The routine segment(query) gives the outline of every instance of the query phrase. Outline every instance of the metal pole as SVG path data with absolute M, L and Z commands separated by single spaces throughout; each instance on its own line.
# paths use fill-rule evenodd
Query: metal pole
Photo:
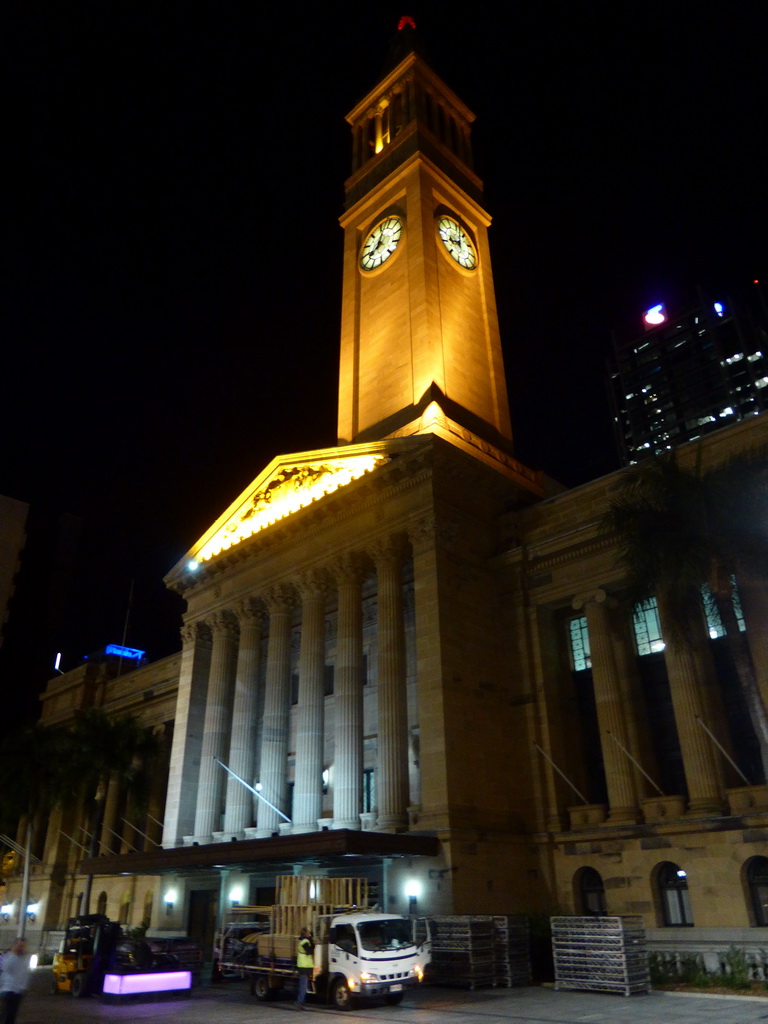
M 261 794 L 258 790 L 250 785 L 234 772 L 217 757 L 213 759 L 232 776 L 274 811 L 289 824 L 293 823 L 288 817 Z
M 161 845 L 155 841 L 149 836 L 138 828 L 138 827 L 124 818 L 121 818 L 121 822 L 122 821 L 131 828 L 138 834 L 150 842 L 157 847 Z
M 650 784 L 656 789 L 660 796 L 666 796 L 662 790 L 656 783 L 645 771 L 635 758 L 631 754 L 611 732 L 607 732 L 611 738 Z
M 708 735 L 724 757 L 730 764 L 747 785 L 751 785 L 750 781 L 744 774 L 738 766 L 733 760 L 699 716 L 696 716 L 696 720 Z
M 568 778 L 565 774 L 556 764 L 548 754 L 534 741 L 534 746 L 546 760 L 547 760 L 566 783 L 576 794 L 586 806 L 589 802 L 584 796 Z

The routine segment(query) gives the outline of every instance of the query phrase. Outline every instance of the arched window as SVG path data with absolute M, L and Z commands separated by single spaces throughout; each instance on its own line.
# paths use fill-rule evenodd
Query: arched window
M 121 901 L 118 922 L 123 925 L 128 924 L 130 913 L 130 907 L 131 903 L 130 892 L 126 891 L 123 895 Z
M 151 924 L 153 901 L 154 894 L 152 890 L 147 890 L 144 899 L 144 906 L 142 918 L 142 924 L 146 923 L 147 927 L 149 928 Z
M 683 926 L 693 926 L 694 922 L 691 907 L 687 881 L 687 873 L 675 863 L 665 862 L 658 867 L 657 883 L 664 925 L 672 927 Z
M 585 916 L 605 916 L 607 912 L 604 883 L 599 872 L 592 867 L 584 867 L 580 872 L 577 879 L 578 891 L 578 902 L 581 914 Z
M 746 875 L 751 901 L 754 917 L 754 925 L 762 927 L 768 927 L 768 858 L 761 856 L 756 856 L 748 864 Z
M 107 893 L 103 890 L 99 895 L 97 903 L 97 913 L 99 914 L 106 915 L 107 911 Z

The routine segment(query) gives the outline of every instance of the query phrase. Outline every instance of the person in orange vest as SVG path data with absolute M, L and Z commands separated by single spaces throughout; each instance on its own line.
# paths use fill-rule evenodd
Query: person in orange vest
M 299 981 L 296 1004 L 301 1009 L 305 1009 L 305 1001 L 310 977 L 311 978 L 314 966 L 314 958 L 313 954 L 314 942 L 308 928 L 304 927 L 301 931 L 297 946 L 296 962 L 299 976 Z

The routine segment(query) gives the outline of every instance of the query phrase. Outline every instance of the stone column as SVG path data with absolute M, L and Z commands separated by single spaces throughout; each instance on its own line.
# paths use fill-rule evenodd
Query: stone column
M 153 730 L 158 745 L 156 755 L 154 759 L 148 801 L 145 828 L 146 838 L 139 837 L 135 845 L 146 852 L 155 849 L 157 843 L 160 838 L 158 821 L 162 818 L 165 796 L 166 783 L 169 769 L 169 759 L 173 730 L 173 723 L 166 723 L 156 726 Z
M 287 765 L 290 695 L 291 618 L 294 599 L 294 591 L 286 585 L 275 585 L 263 596 L 269 612 L 269 636 L 267 662 L 265 704 L 263 720 L 260 777 L 263 798 L 285 813 L 287 793 Z M 278 831 L 283 818 L 262 801 L 258 801 L 256 837 L 267 837 Z
M 409 801 L 408 766 L 408 719 L 402 577 L 403 544 L 400 539 L 391 538 L 379 542 L 371 552 L 376 565 L 378 581 L 377 664 L 378 694 L 378 773 L 377 784 L 378 828 L 385 830 L 404 830 L 407 825 L 407 809 Z
M 238 604 L 235 610 L 240 626 L 240 638 L 236 668 L 228 767 L 250 785 L 254 783 L 255 751 L 255 727 L 258 691 L 258 674 L 264 612 L 260 604 L 252 598 L 246 598 Z M 254 797 L 241 783 L 227 774 L 225 810 L 222 838 L 243 837 L 245 828 L 251 827 L 254 817 Z
M 296 757 L 294 794 L 294 832 L 316 831 L 322 811 L 322 785 L 324 733 L 325 607 L 328 585 L 326 574 L 317 570 L 309 570 L 299 578 L 299 589 L 302 599 L 302 619 L 299 667 L 299 699 L 297 713 Z
M 717 752 L 698 720 L 707 721 L 706 708 L 707 700 L 698 680 L 696 651 L 688 644 L 676 638 L 669 624 L 670 618 L 663 599 L 658 597 L 658 607 L 661 629 L 666 645 L 664 652 L 675 718 L 681 749 L 689 799 L 688 813 L 693 816 L 703 814 L 707 815 L 723 813 L 723 788 Z M 707 640 L 703 621 L 700 629 L 702 642 Z
M 237 624 L 230 612 L 217 612 L 210 621 L 213 638 L 213 647 L 206 707 L 194 833 L 197 842 L 210 842 L 214 831 L 219 830 L 225 785 L 225 772 L 215 759 L 223 760 L 228 752 L 228 741 L 231 718 L 237 644 Z
M 209 627 L 203 622 L 188 623 L 181 630 L 183 645 L 165 808 L 162 844 L 167 849 L 181 844 L 184 836 L 191 833 L 194 828 L 196 800 L 205 713 L 205 700 L 211 657 L 211 636 Z
M 109 779 L 105 799 L 103 820 L 98 853 L 117 852 L 119 848 L 119 835 L 123 827 L 119 821 L 120 783 L 113 774 Z
M 449 730 L 451 724 L 458 732 L 463 726 L 462 722 L 449 722 L 446 715 L 446 690 L 444 683 L 449 656 L 445 648 L 448 643 L 446 617 L 451 604 L 450 581 L 450 559 L 455 548 L 456 530 L 454 524 L 437 515 L 429 514 L 414 524 L 409 533 L 413 556 L 417 678 L 418 686 L 418 716 L 420 735 L 420 760 L 421 808 L 419 825 L 426 829 L 443 828 L 450 819 L 449 813 L 452 765 L 450 758 L 451 737 Z
M 637 795 L 635 790 L 633 765 L 623 750 L 629 750 L 629 743 L 622 705 L 621 683 L 618 674 L 608 612 L 607 593 L 600 589 L 573 600 L 574 610 L 584 609 L 587 619 L 592 665 L 592 676 L 608 796 L 609 807 L 608 824 L 636 823 L 638 819 Z
M 363 700 L 361 679 L 362 663 L 362 588 L 363 570 L 360 558 L 352 553 L 337 560 L 332 569 L 338 585 L 338 615 L 335 689 L 336 741 L 335 748 L 333 829 L 359 829 L 362 806 L 363 732 Z

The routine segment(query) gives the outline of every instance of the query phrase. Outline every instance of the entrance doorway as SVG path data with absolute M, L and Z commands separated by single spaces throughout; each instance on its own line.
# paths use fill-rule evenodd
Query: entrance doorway
M 219 893 L 217 889 L 190 890 L 188 926 L 188 936 L 200 944 L 204 960 L 211 962 L 213 958 L 213 952 L 217 919 L 218 901 Z

